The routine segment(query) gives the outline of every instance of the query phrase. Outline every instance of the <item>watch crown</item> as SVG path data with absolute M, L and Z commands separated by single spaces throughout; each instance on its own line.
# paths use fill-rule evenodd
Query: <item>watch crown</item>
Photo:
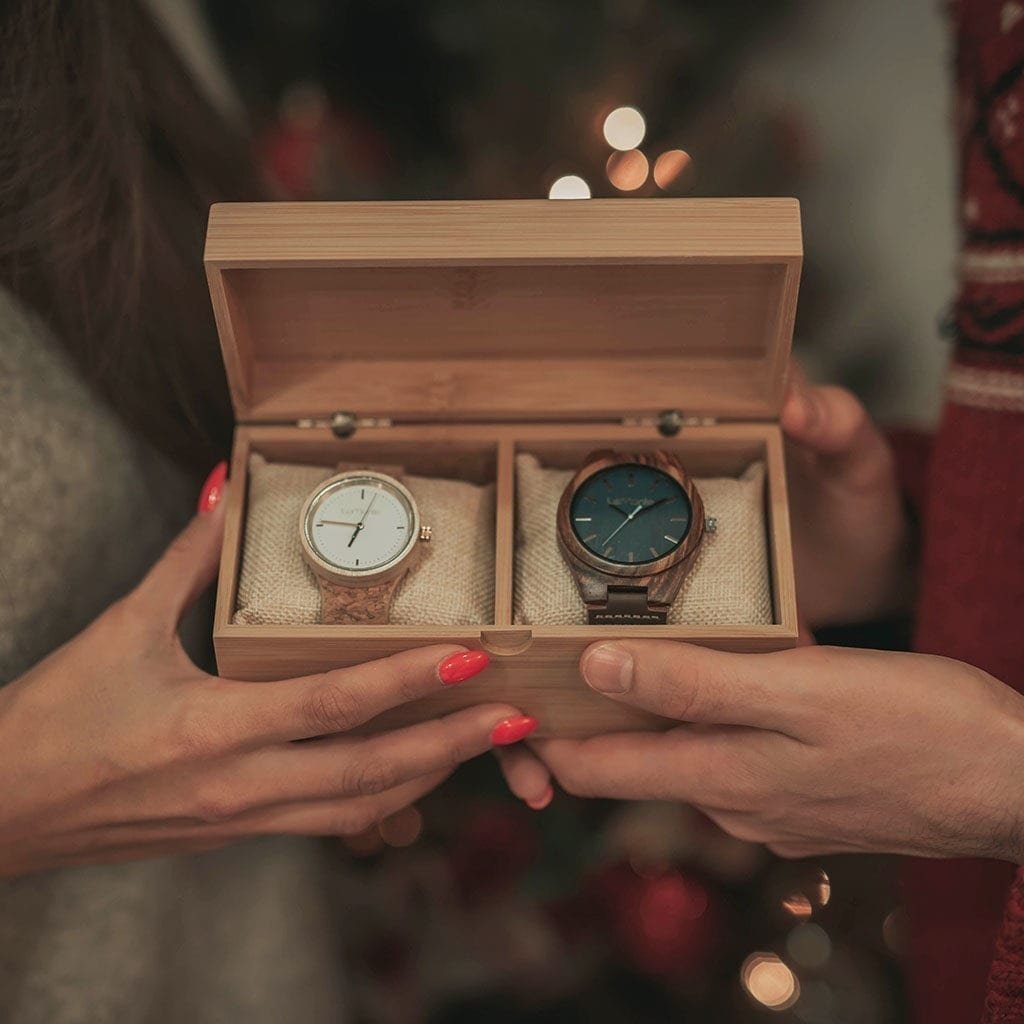
M 419 537 L 420 541 L 430 541 L 432 537 L 432 528 L 429 526 L 422 526 L 420 530 Z
M 705 517 L 705 531 L 712 534 L 716 533 L 718 524 L 716 517 Z

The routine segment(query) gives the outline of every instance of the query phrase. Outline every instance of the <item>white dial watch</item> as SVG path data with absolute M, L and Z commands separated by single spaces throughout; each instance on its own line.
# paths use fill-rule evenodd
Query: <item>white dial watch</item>
M 300 519 L 300 538 L 304 557 L 319 582 L 322 598 L 321 622 L 337 624 L 386 624 L 389 620 L 391 603 L 398 585 L 417 560 L 421 541 L 430 540 L 430 528 L 422 525 L 415 500 L 406 486 L 387 474 L 369 469 L 354 469 L 338 474 L 318 485 L 305 502 Z

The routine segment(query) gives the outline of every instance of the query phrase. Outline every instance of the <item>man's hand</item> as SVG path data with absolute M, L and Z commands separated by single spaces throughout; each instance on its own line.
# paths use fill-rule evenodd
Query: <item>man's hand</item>
M 568 792 L 579 795 L 632 799 L 670 799 L 694 803 L 734 837 L 765 843 L 784 857 L 846 851 L 893 852 L 925 856 L 986 856 L 1024 863 L 1024 698 L 989 675 L 960 662 L 931 656 L 813 647 L 764 655 L 728 654 L 666 640 L 606 642 L 589 647 L 580 663 L 585 680 L 609 697 L 684 723 L 664 733 L 625 733 L 584 740 L 536 740 L 529 744 Z
M 812 628 L 871 620 L 907 608 L 912 596 L 912 547 L 905 508 L 898 484 L 893 453 L 887 441 L 856 398 L 843 388 L 812 386 L 795 364 L 791 369 L 790 388 L 781 413 L 781 423 L 787 439 L 787 460 L 798 602 L 801 616 Z

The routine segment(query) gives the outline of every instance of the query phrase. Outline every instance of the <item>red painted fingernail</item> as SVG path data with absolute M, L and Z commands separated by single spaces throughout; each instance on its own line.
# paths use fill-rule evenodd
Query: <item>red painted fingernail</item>
M 534 717 L 520 715 L 506 719 L 498 723 L 491 732 L 491 743 L 498 746 L 505 746 L 513 744 L 522 740 L 533 732 L 537 728 L 538 722 Z
M 443 660 L 438 667 L 438 674 L 442 682 L 446 686 L 456 685 L 465 681 L 483 671 L 489 665 L 489 657 L 484 651 L 476 650 L 471 650 L 451 655 Z
M 551 804 L 554 796 L 554 792 L 553 787 L 549 785 L 543 795 L 539 798 L 535 800 L 530 800 L 526 801 L 527 805 L 532 809 L 536 811 L 541 811 Z
M 215 508 L 223 496 L 228 467 L 226 462 L 222 461 L 215 466 L 208 476 L 201 490 L 197 505 L 197 513 L 202 514 L 207 514 Z

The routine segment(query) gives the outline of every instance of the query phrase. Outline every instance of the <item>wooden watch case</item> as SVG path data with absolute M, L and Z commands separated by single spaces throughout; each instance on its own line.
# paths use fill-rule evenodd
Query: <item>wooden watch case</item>
M 797 622 L 783 446 L 778 414 L 784 392 L 802 256 L 799 210 L 795 200 L 630 200 L 218 205 L 211 210 L 205 262 L 237 420 L 214 629 L 219 671 L 232 678 L 258 680 L 295 677 L 434 643 L 482 647 L 494 656 L 486 673 L 467 683 L 380 716 L 373 728 L 417 721 L 482 701 L 506 701 L 539 718 L 543 735 L 584 736 L 615 729 L 659 727 L 661 720 L 596 695 L 578 677 L 578 656 L 594 640 L 623 637 L 667 637 L 729 650 L 770 652 L 796 644 Z M 518 626 L 513 623 L 515 456 L 528 451 L 552 468 L 575 469 L 596 448 L 648 452 L 671 450 L 694 476 L 738 475 L 754 460 L 766 464 L 765 531 L 775 620 L 769 625 L 689 626 Z M 249 626 L 233 624 L 244 537 L 249 456 L 256 451 L 269 460 L 331 466 L 339 463 L 402 464 L 411 473 L 495 484 L 495 593 L 492 620 L 481 626 Z

